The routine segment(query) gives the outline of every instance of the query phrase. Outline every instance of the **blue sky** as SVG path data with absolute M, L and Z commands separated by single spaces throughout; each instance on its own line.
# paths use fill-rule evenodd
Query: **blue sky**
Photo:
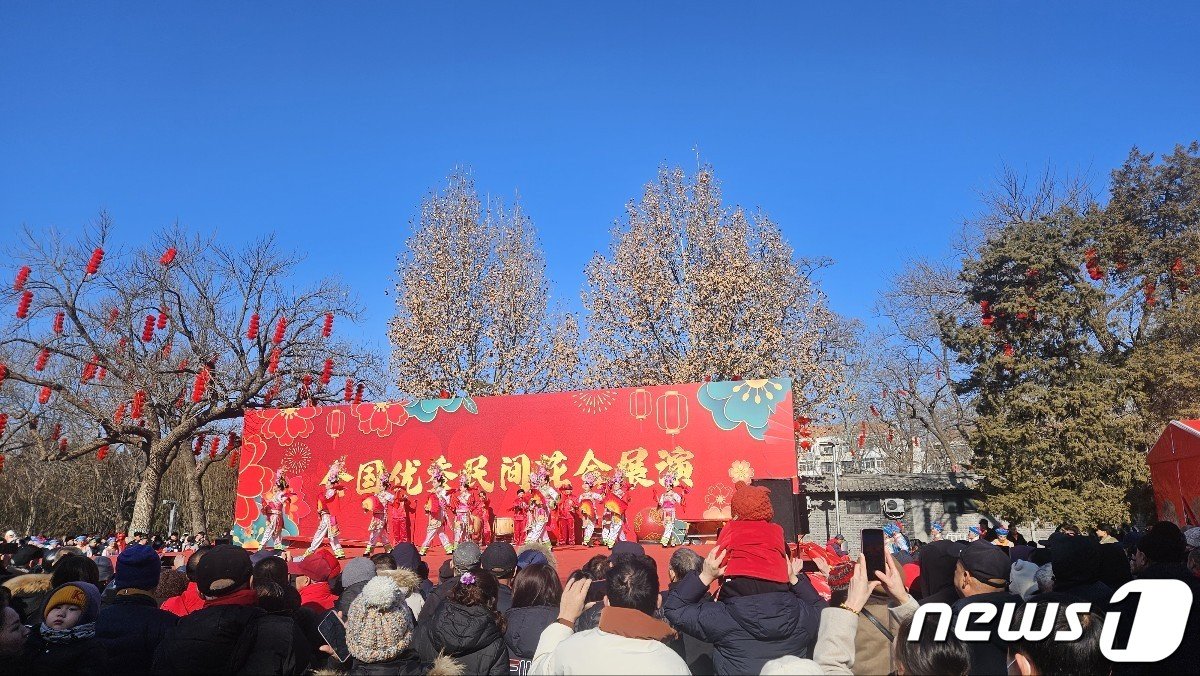
M 380 346 L 393 301 L 388 296 L 394 261 L 422 196 L 456 166 L 471 166 L 481 189 L 507 199 L 518 193 L 540 232 L 557 296 L 577 310 L 584 263 L 607 244 L 609 227 L 662 162 L 695 166 L 696 151 L 715 166 L 728 202 L 762 208 L 781 224 L 798 253 L 836 259 L 822 280 L 836 310 L 868 320 L 877 290 L 912 255 L 940 255 L 1003 164 L 1035 173 L 1047 166 L 1088 173 L 1100 183 L 1133 145 L 1158 152 L 1200 136 L 1198 3 L 880 3 L 834 8 L 832 3 L 507 3 L 8 3 L 0 4 L 0 229 L 9 234 L 21 224 L 77 228 L 107 208 L 128 242 L 175 221 L 237 241 L 273 231 L 307 257 L 304 275 L 341 274 L 370 310 L 361 334 Z

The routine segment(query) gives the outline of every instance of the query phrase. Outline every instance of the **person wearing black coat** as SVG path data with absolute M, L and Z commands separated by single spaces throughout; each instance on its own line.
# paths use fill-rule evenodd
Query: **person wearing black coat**
M 531 661 L 534 657 L 541 634 L 548 625 L 555 623 L 559 610 L 558 606 L 543 606 L 512 608 L 505 614 L 506 627 L 504 634 L 504 641 L 508 651 L 508 659 L 516 661 Z
M 86 582 L 70 582 L 54 589 L 42 610 L 44 621 L 29 637 L 28 660 L 31 674 L 58 676 L 64 674 L 111 674 L 107 649 L 95 636 L 95 624 L 99 615 L 100 592 L 94 585 Z M 64 606 L 74 606 L 83 610 L 73 623 L 60 615 Z
M 149 674 L 155 650 L 166 635 L 175 625 L 178 619 L 174 614 L 160 609 L 153 594 L 159 580 L 161 568 L 158 554 L 150 546 L 134 544 L 127 547 L 118 558 L 118 572 L 113 580 L 112 593 L 107 602 L 102 604 L 96 630 L 97 638 L 105 645 L 110 655 L 120 656 L 123 672 L 130 674 Z
M 461 575 L 428 622 L 418 621 L 416 643 L 422 660 L 431 663 L 440 655 L 451 658 L 462 666 L 465 673 L 503 676 L 509 673 L 508 651 L 504 638 L 504 618 L 496 609 L 498 583 L 492 574 L 477 568 Z
M 795 576 L 793 584 L 785 584 L 737 577 L 725 580 L 716 602 L 703 602 L 708 587 L 717 576 L 709 569 L 700 574 L 690 573 L 668 593 L 663 609 L 665 616 L 672 626 L 714 646 L 713 663 L 718 674 L 760 673 L 765 662 L 786 655 L 808 657 L 808 646 L 815 643 L 820 622 L 820 612 L 826 605 L 804 575 Z

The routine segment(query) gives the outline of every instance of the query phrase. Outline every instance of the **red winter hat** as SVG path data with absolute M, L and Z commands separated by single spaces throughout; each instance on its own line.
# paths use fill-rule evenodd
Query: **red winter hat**
M 735 484 L 735 491 L 732 497 L 731 510 L 734 519 L 752 521 L 771 521 L 774 515 L 770 499 L 770 491 L 766 487 L 749 485 L 740 481 Z
M 326 582 L 331 578 L 341 573 L 341 565 L 329 550 L 322 548 L 298 563 L 292 562 L 287 565 L 289 574 L 309 577 L 313 582 Z
M 725 551 L 725 577 L 747 577 L 783 583 L 790 582 L 789 564 L 783 529 L 777 524 L 764 521 L 735 520 L 728 523 L 722 528 L 716 545 Z

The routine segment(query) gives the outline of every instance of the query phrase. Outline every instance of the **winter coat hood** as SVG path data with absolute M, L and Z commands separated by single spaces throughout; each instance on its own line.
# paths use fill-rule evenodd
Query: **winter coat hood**
M 501 633 L 490 610 L 481 606 L 466 606 L 447 600 L 443 603 L 434 617 L 431 632 L 440 648 L 447 654 L 452 656 L 475 652 L 503 640 Z
M 28 573 L 11 578 L 3 583 L 3 586 L 9 589 L 14 596 L 26 596 L 45 592 L 51 590 L 51 574 Z

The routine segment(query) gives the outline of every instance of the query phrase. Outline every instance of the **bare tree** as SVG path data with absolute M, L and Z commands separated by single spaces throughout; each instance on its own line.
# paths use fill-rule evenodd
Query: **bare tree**
M 288 279 L 300 263 L 295 256 L 281 252 L 271 237 L 238 250 L 188 235 L 177 228 L 159 234 L 152 244 L 127 251 L 105 251 L 112 225 L 104 215 L 78 241 L 70 242 L 57 232 L 25 230 L 12 259 L 19 268 L 14 285 L 3 295 L 17 310 L 0 329 L 0 355 L 6 370 L 5 388 L 17 388 L 8 396 L 22 404 L 10 414 L 6 452 L 32 453 L 44 460 L 65 461 L 123 450 L 140 455 L 141 471 L 129 529 L 148 530 L 156 508 L 162 478 L 174 459 L 198 435 L 222 429 L 250 407 L 339 400 L 344 395 L 337 379 L 349 377 L 351 385 L 374 366 L 369 355 L 325 331 L 335 317 L 354 319 L 359 312 L 344 288 L 330 279 L 300 290 Z M 52 438 L 55 426 L 79 430 L 76 435 Z M 217 460 L 238 449 L 225 441 L 217 450 Z
M 651 383 L 696 381 L 712 376 L 754 378 L 789 376 L 793 379 L 796 411 L 811 415 L 845 385 L 844 359 L 855 338 L 855 326 L 831 311 L 813 275 L 831 262 L 827 259 L 796 257 L 777 225 L 766 216 L 724 207 L 711 167 L 704 167 L 690 177 L 681 169 L 661 169 L 656 180 L 646 185 L 640 201 L 628 204 L 625 221 L 614 228 L 609 254 L 597 254 L 587 266 L 584 302 L 588 315 L 585 349 L 589 385 L 601 387 L 636 386 Z
M 509 210 L 498 200 L 482 204 L 470 175 L 460 171 L 451 174 L 444 192 L 430 194 L 422 203 L 420 219 L 415 223 L 397 267 L 397 313 L 390 323 L 389 337 L 393 347 L 392 367 L 400 390 L 417 397 L 437 396 L 442 391 L 474 395 L 540 392 L 573 385 L 577 367 L 577 324 L 573 316 L 549 309 L 550 289 L 535 229 L 518 204 Z

